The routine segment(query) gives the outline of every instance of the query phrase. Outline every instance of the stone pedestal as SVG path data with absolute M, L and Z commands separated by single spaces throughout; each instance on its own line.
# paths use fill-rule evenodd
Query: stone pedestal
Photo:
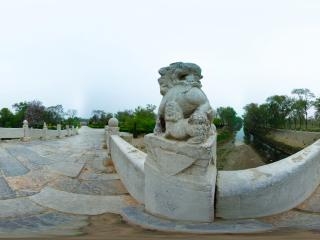
M 217 172 L 215 163 L 216 159 L 216 134 L 210 136 L 207 141 L 201 144 L 190 144 L 183 141 L 170 140 L 153 134 L 145 135 L 145 141 L 148 155 L 145 164 L 145 209 L 152 214 L 162 217 L 175 220 L 201 222 L 212 222 L 214 218 L 214 197 L 216 177 Z

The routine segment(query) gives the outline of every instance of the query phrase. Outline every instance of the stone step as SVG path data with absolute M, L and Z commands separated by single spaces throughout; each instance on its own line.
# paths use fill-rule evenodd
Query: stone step
M 253 219 L 233 220 L 223 220 L 217 221 L 210 223 L 199 223 L 185 222 L 173 221 L 162 218 L 157 217 L 150 214 L 146 213 L 142 207 L 128 207 L 124 208 L 121 214 L 125 220 L 129 223 L 143 227 L 143 228 L 161 231 L 170 232 L 192 233 L 197 234 L 217 234 L 254 233 L 263 232 L 272 230 L 275 227 L 271 224 L 267 223 L 257 220 Z
M 70 177 L 77 177 L 81 171 L 84 165 L 84 163 L 70 162 L 59 162 L 49 165 L 46 167 L 48 170 L 58 174 Z
M 49 208 L 54 209 L 61 212 L 68 213 L 86 215 L 96 215 L 104 213 L 112 213 L 119 214 L 123 208 L 129 205 L 126 201 L 126 196 L 102 196 L 90 195 L 71 193 L 54 189 L 50 187 L 46 187 L 39 193 L 29 197 L 33 201 L 42 206 Z

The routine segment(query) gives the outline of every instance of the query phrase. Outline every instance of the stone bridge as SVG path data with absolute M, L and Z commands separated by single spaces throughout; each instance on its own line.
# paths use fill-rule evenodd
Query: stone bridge
M 46 235 L 72 235 L 81 233 L 80 229 L 88 224 L 88 216 L 106 213 L 119 213 L 122 208 L 128 206 L 131 199 L 116 173 L 108 173 L 113 169 L 107 169 L 103 164 L 107 157 L 107 152 L 104 148 L 104 129 L 96 130 L 86 127 L 82 127 L 79 135 L 53 140 L 39 140 L 24 142 L 16 140 L 0 142 L 0 237 L 21 237 L 32 236 L 37 232 L 37 236 Z
M 79 131 L 79 135 L 48 140 L 36 140 L 24 142 L 16 140 L 0 142 L 0 237 L 20 237 L 48 235 L 61 236 L 80 234 L 83 227 L 87 226 L 89 217 L 105 213 L 113 213 L 122 215 L 124 219 L 147 228 L 168 231 L 199 233 L 246 233 L 266 231 L 283 227 L 292 227 L 301 229 L 320 229 L 320 214 L 320 209 L 319 166 L 319 142 L 288 158 L 273 164 L 241 171 L 219 171 L 217 177 L 216 214 L 214 222 L 209 224 L 176 222 L 159 218 L 146 214 L 139 205 L 144 203 L 145 196 L 144 187 L 144 162 L 147 155 L 135 148 L 118 135 L 116 131 L 108 131 L 107 139 L 103 129 L 91 129 L 83 126 Z M 110 152 L 117 171 L 115 172 L 112 166 L 106 167 L 105 161 L 108 157 Z M 104 149 L 106 139 L 109 149 Z

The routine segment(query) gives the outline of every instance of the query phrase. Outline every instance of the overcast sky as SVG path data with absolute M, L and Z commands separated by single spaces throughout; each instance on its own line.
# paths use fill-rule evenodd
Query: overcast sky
M 203 88 L 214 108 L 221 106 L 232 106 L 241 116 L 243 106 L 251 102 L 262 103 L 269 96 L 277 94 L 289 94 L 293 88 L 308 88 L 320 97 L 320 1 L 316 0 L 232 0 L 94 0 L 0 0 L 0 109 L 21 101 L 40 100 L 46 106 L 61 104 L 67 109 L 77 109 L 80 116 L 89 117 L 93 109 L 101 109 L 107 112 L 115 112 L 149 104 L 159 105 L 161 97 L 157 80 L 159 76 L 158 69 L 173 62 L 179 61 L 196 63 L 202 68 Z

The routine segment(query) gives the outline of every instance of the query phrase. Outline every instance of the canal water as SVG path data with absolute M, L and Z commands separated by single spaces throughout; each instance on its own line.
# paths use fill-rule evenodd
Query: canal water
M 270 163 L 275 162 L 282 159 L 287 157 L 289 155 L 275 148 L 264 142 L 256 136 L 252 135 L 253 134 L 246 135 L 243 128 L 240 129 L 240 130 L 236 132 L 234 142 L 235 140 L 235 145 L 238 146 L 242 144 L 247 144 L 254 148 L 259 155 L 260 155 L 262 159 L 266 164 Z

